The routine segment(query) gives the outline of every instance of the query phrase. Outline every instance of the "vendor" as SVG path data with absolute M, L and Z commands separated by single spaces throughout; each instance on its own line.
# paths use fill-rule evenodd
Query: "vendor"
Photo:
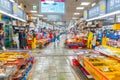
M 36 31 L 32 30 L 32 41 L 33 39 L 32 44 L 32 49 L 36 49 L 36 39 L 35 32 Z

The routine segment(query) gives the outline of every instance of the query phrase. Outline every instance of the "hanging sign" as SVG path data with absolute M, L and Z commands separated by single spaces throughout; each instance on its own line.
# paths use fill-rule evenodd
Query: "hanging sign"
M 48 21 L 62 21 L 62 16 L 60 15 L 48 15 L 47 17 Z M 54 17 L 54 18 L 53 19 L 53 17 Z
M 64 14 L 65 12 L 65 0 L 40 0 L 41 4 L 40 7 L 41 5 L 41 10 L 40 8 L 41 13 L 50 14 Z
M 13 3 L 13 15 L 16 16 L 18 15 L 18 4 L 17 3 Z
M 33 5 L 33 10 L 37 10 L 37 6 L 35 5 Z
M 120 10 L 120 0 L 107 0 L 107 13 L 114 12 L 115 11 Z
M 106 14 L 106 0 L 102 0 L 102 2 L 101 0 L 99 4 L 100 10 L 99 15 L 102 15 Z
M 85 10 L 84 13 L 84 18 L 85 20 L 88 19 L 88 10 Z
M 19 7 L 18 12 L 18 17 L 19 17 L 23 19 L 23 12 Z
M 13 15 L 18 17 L 24 19 L 24 14 L 23 10 L 19 8 L 17 3 L 13 3 Z
M 8 13 L 11 13 L 12 15 L 12 3 L 8 0 L 0 0 L 0 10 L 4 11 Z
M 96 6 L 91 9 L 90 9 L 88 13 L 89 13 L 89 18 L 93 18 L 99 16 L 100 9 L 98 4 L 97 6 L 96 4 Z

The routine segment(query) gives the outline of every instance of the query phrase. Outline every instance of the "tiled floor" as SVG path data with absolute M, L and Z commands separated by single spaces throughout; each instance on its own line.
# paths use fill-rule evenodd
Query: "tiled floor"
M 62 41 L 61 39 L 60 44 L 55 46 L 54 43 L 52 43 L 46 48 L 41 50 L 37 50 L 39 49 L 33 51 L 33 55 L 35 55 L 37 60 L 36 65 L 35 63 L 35 68 L 33 73 L 32 78 L 31 80 L 76 80 L 71 70 L 71 69 L 68 58 L 75 55 L 74 54 L 72 50 L 68 50 L 64 48 L 64 42 L 65 36 L 63 36 L 61 37 Z

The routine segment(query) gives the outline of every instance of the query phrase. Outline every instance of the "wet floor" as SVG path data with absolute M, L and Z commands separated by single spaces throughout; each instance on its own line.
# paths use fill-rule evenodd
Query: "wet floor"
M 64 44 L 65 36 L 61 36 L 62 41 L 61 39 L 60 43 L 57 44 L 51 43 L 48 47 L 41 50 L 37 49 L 32 51 L 33 52 L 33 56 L 34 54 L 37 61 L 35 64 L 34 69 L 34 73 L 33 71 L 32 79 L 30 80 L 76 80 L 76 79 L 72 71 L 71 66 L 69 59 L 69 58 L 74 56 L 74 54 L 73 50 L 66 49 L 64 48 Z

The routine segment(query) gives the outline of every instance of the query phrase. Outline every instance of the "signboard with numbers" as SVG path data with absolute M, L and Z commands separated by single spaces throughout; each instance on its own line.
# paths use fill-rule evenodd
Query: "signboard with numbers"
M 41 4 L 41 8 L 40 9 L 41 13 L 50 14 L 64 14 L 65 12 L 65 1 L 63 0 L 40 0 Z
M 8 0 L 0 0 L 0 10 L 4 11 L 8 13 L 11 13 L 12 15 L 12 3 Z
M 97 6 L 96 4 L 96 6 L 89 10 L 88 15 L 89 13 L 89 18 L 91 18 L 99 16 L 100 9 L 98 4 Z
M 120 10 L 120 0 L 107 0 L 107 13 L 114 12 L 115 11 Z

